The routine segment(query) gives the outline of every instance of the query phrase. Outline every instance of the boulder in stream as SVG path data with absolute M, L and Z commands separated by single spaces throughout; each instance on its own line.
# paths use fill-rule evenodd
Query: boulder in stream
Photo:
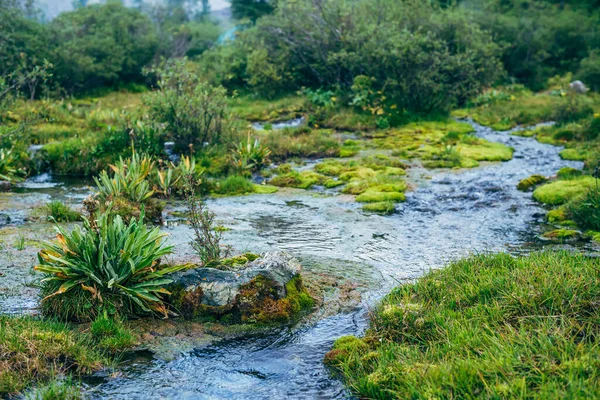
M 167 289 L 171 292 L 170 301 L 175 311 L 188 319 L 211 316 L 223 320 L 232 322 L 255 323 L 284 322 L 292 320 L 300 311 L 312 308 L 315 302 L 302 283 L 300 263 L 289 253 L 280 251 L 266 253 L 259 257 L 247 255 L 225 260 L 214 267 L 198 267 L 174 274 L 172 278 L 175 282 Z M 246 263 L 239 263 L 243 259 Z
M 0 180 L 0 192 L 6 192 L 11 190 L 11 183 L 7 181 L 4 181 Z

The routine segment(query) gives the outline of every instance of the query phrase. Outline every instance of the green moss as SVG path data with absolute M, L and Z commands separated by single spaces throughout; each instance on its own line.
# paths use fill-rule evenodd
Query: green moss
M 547 178 L 541 175 L 533 175 L 520 181 L 517 186 L 517 189 L 521 191 L 527 191 L 536 186 L 547 181 Z
M 459 152 L 463 157 L 477 161 L 508 161 L 512 159 L 514 150 L 511 148 L 501 143 L 488 142 L 480 139 L 476 144 L 461 144 L 457 147 Z
M 544 233 L 543 236 L 544 238 L 558 240 L 564 240 L 573 239 L 579 236 L 579 232 L 574 230 L 568 229 L 557 229 Z
M 585 161 L 588 157 L 588 154 L 586 150 L 574 148 L 569 148 L 563 150 L 559 153 L 560 157 L 565 160 L 581 161 Z
M 282 175 L 279 175 L 273 178 L 269 182 L 269 184 L 280 187 L 291 187 L 303 189 L 307 189 L 314 185 L 323 184 L 327 179 L 326 177 L 316 172 L 312 171 L 303 171 L 301 172 L 293 171 Z
M 274 193 L 278 191 L 278 188 L 274 186 L 268 185 L 258 185 L 256 184 L 252 187 L 254 187 L 254 193 L 261 194 L 270 194 Z
M 254 193 L 256 185 L 252 184 L 250 180 L 244 177 L 236 175 L 232 175 L 224 179 L 219 180 L 213 183 L 212 188 L 212 193 L 220 195 L 241 195 L 250 193 Z
M 301 278 L 297 276 L 291 279 L 286 285 L 286 297 L 282 298 L 278 298 L 274 282 L 261 275 L 257 275 L 252 281 L 240 288 L 240 291 L 236 298 L 235 302 L 236 312 L 239 313 L 241 322 L 246 323 L 262 323 L 285 322 L 291 321 L 297 316 L 299 312 L 314 307 L 314 301 L 303 286 Z
M 392 214 L 395 210 L 395 203 L 390 201 L 381 202 L 369 203 L 363 205 L 363 210 L 368 212 L 372 212 L 382 214 Z
M 340 180 L 331 179 L 327 179 L 323 184 L 326 188 L 333 188 L 341 186 L 345 184 L 345 182 Z
M 559 207 L 559 208 L 551 210 L 547 213 L 546 218 L 548 222 L 553 223 L 561 222 L 567 220 L 567 216 L 565 211 L 563 207 Z
M 595 185 L 595 179 L 588 176 L 586 176 L 570 180 L 560 180 L 546 184 L 537 188 L 533 193 L 533 197 L 538 201 L 546 204 L 557 205 L 563 204 L 573 198 L 581 195 Z
M 384 192 L 376 191 L 373 189 L 369 189 L 355 198 L 357 202 L 368 203 L 394 202 L 405 202 L 406 198 L 404 193 L 394 192 Z
M 557 173 L 558 178 L 561 179 L 569 179 L 578 177 L 583 175 L 583 171 L 574 168 L 566 167 L 562 167 Z

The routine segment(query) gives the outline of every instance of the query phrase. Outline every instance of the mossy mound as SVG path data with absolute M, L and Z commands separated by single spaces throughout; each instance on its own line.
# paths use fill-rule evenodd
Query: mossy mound
M 580 234 L 578 231 L 569 229 L 557 229 L 544 233 L 542 236 L 547 239 L 553 240 L 562 241 L 572 240 L 578 238 Z
M 568 180 L 560 180 L 546 184 L 537 188 L 533 193 L 534 199 L 544 204 L 557 205 L 563 204 L 572 199 L 583 194 L 595 185 L 595 178 L 588 176 Z
M 407 200 L 404 193 L 392 191 L 379 191 L 375 189 L 369 189 L 364 192 L 356 197 L 356 202 L 367 203 L 371 203 L 394 202 L 403 202 Z
M 568 148 L 563 150 L 559 153 L 560 157 L 564 160 L 579 161 L 586 161 L 589 155 L 588 154 L 587 150 L 575 148 Z
M 558 223 L 564 221 L 566 221 L 568 217 L 567 218 L 566 212 L 563 207 L 560 207 L 549 211 L 546 216 L 547 221 L 551 223 Z
M 300 311 L 312 308 L 314 305 L 314 300 L 305 289 L 300 276 L 295 277 L 286 284 L 286 297 L 282 298 L 278 298 L 277 291 L 274 287 L 274 282 L 260 275 L 241 288 L 234 304 L 234 313 L 238 316 L 240 321 L 244 323 L 262 323 L 287 322 L 292 320 Z
M 392 201 L 382 201 L 384 202 L 367 203 L 363 205 L 363 210 L 369 212 L 381 214 L 392 214 L 395 210 L 396 204 Z
M 296 171 L 292 171 L 281 175 L 276 176 L 269 181 L 269 184 L 278 187 L 290 187 L 302 189 L 309 189 L 311 186 L 324 184 L 327 179 L 325 176 L 313 171 L 304 171 L 300 172 Z
M 547 181 L 547 178 L 541 175 L 536 174 L 522 180 L 518 183 L 517 188 L 518 190 L 523 191 L 527 191 L 538 185 Z
M 510 161 L 513 157 L 514 149 L 511 148 L 501 143 L 488 142 L 480 139 L 474 144 L 459 144 L 457 147 L 459 153 L 465 158 L 477 161 Z
M 582 176 L 584 172 L 578 169 L 567 167 L 562 167 L 557 173 L 558 178 L 561 179 L 570 179 Z

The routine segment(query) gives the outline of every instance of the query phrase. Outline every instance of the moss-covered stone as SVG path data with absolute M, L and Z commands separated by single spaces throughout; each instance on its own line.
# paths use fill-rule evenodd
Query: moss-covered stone
M 314 301 L 303 286 L 300 276 L 296 276 L 286 284 L 286 297 L 278 299 L 277 290 L 273 281 L 261 275 L 257 275 L 252 281 L 240 288 L 240 291 L 234 303 L 235 311 L 239 316 L 240 321 L 244 323 L 262 323 L 285 322 L 291 321 L 300 311 L 312 308 L 314 305 Z
M 533 193 L 533 197 L 538 201 L 545 204 L 556 205 L 563 204 L 573 198 L 581 195 L 595 185 L 595 180 L 593 177 L 586 176 L 569 180 L 560 180 L 546 184 L 537 188 Z
M 517 188 L 518 190 L 523 191 L 527 191 L 538 185 L 547 181 L 547 178 L 541 175 L 536 174 L 522 180 L 518 183 Z
M 254 193 L 261 194 L 271 194 L 275 193 L 279 190 L 276 186 L 268 185 L 259 185 L 255 184 L 254 186 L 253 184 L 254 189 Z

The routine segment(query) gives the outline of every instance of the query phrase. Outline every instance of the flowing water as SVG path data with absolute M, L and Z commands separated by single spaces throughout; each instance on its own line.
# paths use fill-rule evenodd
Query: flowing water
M 399 206 L 396 214 L 390 216 L 366 215 L 348 195 L 319 191 L 284 190 L 272 195 L 255 195 L 211 200 L 208 205 L 231 231 L 226 232 L 226 240 L 238 250 L 264 251 L 271 249 L 287 250 L 299 258 L 308 272 L 325 272 L 350 277 L 365 286 L 362 305 L 351 312 L 341 313 L 296 327 L 287 327 L 265 334 L 224 341 L 198 349 L 170 362 L 140 356 L 126 362 L 121 377 L 110 379 L 99 376 L 88 387 L 91 398 L 130 399 L 160 398 L 171 399 L 200 399 L 347 398 L 351 395 L 321 362 L 336 338 L 345 335 L 359 335 L 367 327 L 367 310 L 396 284 L 416 278 L 429 270 L 442 267 L 449 261 L 477 252 L 493 251 L 524 252 L 542 245 L 537 238 L 545 211 L 531 199 L 531 193 L 517 192 L 516 185 L 520 180 L 533 174 L 552 175 L 563 166 L 582 168 L 581 162 L 562 161 L 558 155 L 560 148 L 538 143 L 534 139 L 515 136 L 473 124 L 479 137 L 509 145 L 515 149 L 514 160 L 502 163 L 483 163 L 480 167 L 468 170 L 427 171 L 416 166 L 410 169 L 408 180 L 415 183 L 416 190 L 407 193 L 407 201 Z M 174 223 L 167 228 L 180 256 L 190 255 L 188 227 Z

